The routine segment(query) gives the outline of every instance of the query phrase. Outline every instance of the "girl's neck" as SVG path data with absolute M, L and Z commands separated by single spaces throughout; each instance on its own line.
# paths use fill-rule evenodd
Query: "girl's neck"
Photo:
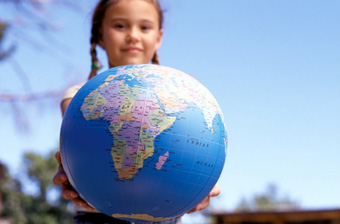
M 109 68 L 110 68 L 117 67 L 109 62 Z

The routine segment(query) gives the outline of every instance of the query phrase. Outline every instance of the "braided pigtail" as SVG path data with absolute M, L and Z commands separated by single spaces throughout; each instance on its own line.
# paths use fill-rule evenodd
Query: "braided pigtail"
M 158 64 L 160 64 L 158 54 L 156 51 L 152 59 L 152 64 L 160 65 Z
M 96 43 L 92 43 L 91 46 L 90 52 L 91 56 L 91 70 L 90 74 L 88 78 L 89 80 L 95 76 L 97 75 L 97 71 L 102 68 L 102 66 L 100 62 L 97 57 L 96 46 L 97 45 Z
M 103 67 L 97 57 L 97 54 L 96 47 L 101 37 L 101 27 L 102 23 L 105 13 L 106 10 L 111 4 L 116 3 L 116 0 L 100 0 L 95 9 L 92 17 L 92 21 L 91 36 L 90 40 L 91 48 L 90 46 L 91 64 L 91 71 L 89 76 L 88 79 L 90 79 L 97 75 L 97 71 Z

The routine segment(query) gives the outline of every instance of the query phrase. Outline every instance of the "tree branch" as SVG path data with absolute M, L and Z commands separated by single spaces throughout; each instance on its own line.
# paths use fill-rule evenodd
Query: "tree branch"
M 62 96 L 64 94 L 65 90 L 66 89 L 61 89 L 57 90 L 53 90 L 44 92 L 36 93 L 21 94 L 5 93 L 0 93 L 0 101 L 5 102 L 28 102 L 40 100 L 53 98 Z
M 15 72 L 19 77 L 19 79 L 20 79 L 24 89 L 27 92 L 31 92 L 32 90 L 30 80 L 27 74 L 22 68 L 18 62 L 12 57 L 10 58 L 8 58 L 8 60 L 10 64 Z

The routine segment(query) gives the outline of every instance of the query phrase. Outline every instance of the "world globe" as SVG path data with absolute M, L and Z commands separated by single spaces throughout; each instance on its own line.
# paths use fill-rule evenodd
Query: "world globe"
M 227 143 L 227 135 L 223 115 L 218 104 L 210 92 L 197 80 L 185 73 L 169 67 L 149 64 L 145 65 L 132 65 L 116 67 L 99 74 L 84 84 L 74 97 L 66 110 L 61 127 L 60 144 L 63 166 L 71 184 L 81 197 L 100 212 L 113 217 L 134 222 L 147 221 L 157 222 L 184 214 L 201 202 L 210 192 L 218 180 L 225 162 Z

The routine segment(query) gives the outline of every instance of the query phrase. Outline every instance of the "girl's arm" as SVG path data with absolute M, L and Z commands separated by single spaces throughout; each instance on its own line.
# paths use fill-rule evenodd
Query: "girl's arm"
M 73 188 L 69 182 L 62 166 L 60 151 L 58 151 L 55 155 L 56 160 L 58 161 L 59 167 L 59 168 L 53 179 L 54 184 L 57 185 L 61 185 L 62 190 L 62 194 L 63 198 L 71 200 L 76 205 L 83 207 L 87 209 L 94 210 L 94 208 L 89 205 L 83 200 L 82 200 Z
M 69 98 L 64 100 L 63 100 L 61 104 L 62 117 L 64 117 L 65 112 L 67 108 L 71 101 L 71 98 Z
M 83 200 L 82 200 L 73 188 L 69 182 L 63 168 L 61 158 L 60 151 L 56 152 L 55 157 L 59 165 L 59 166 L 58 170 L 53 179 L 54 184 L 57 185 L 61 185 L 63 198 L 71 200 L 76 205 L 83 207 L 87 209 L 94 210 L 94 208 L 89 205 Z M 70 98 L 63 100 L 61 104 L 62 116 L 64 116 L 64 114 L 71 100 L 71 98 Z

